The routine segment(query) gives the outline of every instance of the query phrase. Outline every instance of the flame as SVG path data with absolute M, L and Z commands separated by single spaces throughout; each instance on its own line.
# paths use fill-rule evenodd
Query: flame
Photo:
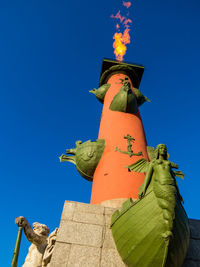
M 116 57 L 117 60 L 122 61 L 123 61 L 123 57 L 126 53 L 127 49 L 126 45 L 130 43 L 130 33 L 129 35 L 130 29 L 130 25 L 128 25 L 132 23 L 132 20 L 126 17 L 121 15 L 121 11 L 119 10 L 115 16 L 111 14 L 111 18 L 119 20 L 119 24 L 118 22 L 116 25 L 117 32 L 114 34 L 113 39 L 115 40 L 113 43 L 114 53 Z M 127 8 L 129 8 L 131 6 L 131 2 L 124 2 L 123 0 L 123 5 Z M 120 24 L 125 29 L 122 31 L 120 31 Z M 127 16 L 129 15 L 128 13 Z
M 123 1 L 123 5 L 128 8 L 131 6 L 131 2 L 127 2 Z
M 128 27 L 130 26 L 126 24 L 131 23 L 132 23 L 132 20 L 130 19 L 126 19 L 123 24 L 127 25 Z
M 122 23 L 125 18 L 124 16 L 122 17 L 120 13 L 120 9 L 117 14 L 114 16 L 115 15 L 111 15 L 111 18 L 120 19 L 120 23 Z
M 130 43 L 130 37 L 129 33 L 130 29 L 126 28 L 123 34 L 121 33 L 115 33 L 114 37 L 112 38 L 115 40 L 113 44 L 114 52 L 115 55 L 117 60 L 122 61 L 123 61 L 123 57 L 126 53 L 127 48 L 126 45 Z

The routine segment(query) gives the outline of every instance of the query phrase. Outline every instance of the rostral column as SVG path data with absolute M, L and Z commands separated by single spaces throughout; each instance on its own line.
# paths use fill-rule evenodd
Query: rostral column
M 126 166 L 135 162 L 142 158 L 148 159 L 146 138 L 138 106 L 142 103 L 146 101 L 140 91 L 138 90 L 143 73 L 144 67 L 142 66 L 104 59 L 100 79 L 100 87 L 106 83 L 111 85 L 105 95 L 98 138 L 99 139 L 105 139 L 105 147 L 104 151 L 93 176 L 93 182 L 91 198 L 91 204 L 101 204 L 107 206 L 116 207 L 120 206 L 125 199 L 130 198 L 137 199 L 138 197 L 139 188 L 143 182 L 145 177 L 144 173 L 129 172 Z M 124 81 L 128 82 L 133 93 L 139 99 L 136 109 L 128 107 L 129 104 L 133 104 L 134 100 L 127 96 L 122 91 L 123 80 Z M 123 102 L 125 98 L 127 102 L 127 111 L 122 112 L 117 110 L 123 110 L 124 106 L 115 109 L 115 100 Z M 114 111 L 110 108 L 114 106 Z

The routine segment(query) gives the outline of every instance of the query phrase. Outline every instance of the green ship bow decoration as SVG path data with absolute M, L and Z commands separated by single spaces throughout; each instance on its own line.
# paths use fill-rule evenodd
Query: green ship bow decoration
M 107 92 L 111 85 L 109 84 L 105 84 L 103 85 L 97 89 L 95 88 L 89 91 L 89 92 L 94 94 L 98 100 L 102 103 L 104 103 L 104 98 Z
M 121 79 L 122 87 L 121 87 L 119 92 L 115 95 L 110 105 L 110 110 L 115 111 L 133 114 L 136 114 L 138 111 L 138 107 L 147 101 L 149 102 L 150 100 L 141 93 L 138 88 L 133 88 L 134 92 L 135 93 L 132 92 L 130 83 L 127 76 L 125 79 Z
M 63 153 L 60 157 L 60 162 L 66 161 L 70 162 L 76 165 L 76 167 L 81 176 L 85 178 L 86 180 L 91 181 L 93 180 L 93 176 L 100 159 L 103 153 L 105 145 L 105 140 L 101 139 L 97 139 L 97 141 L 93 141 L 93 142 L 89 140 L 83 143 L 81 142 L 83 141 L 77 141 L 76 144 L 76 148 L 72 149 L 67 149 L 65 154 L 69 154 L 73 156 L 64 155 Z
M 178 169 L 178 165 L 168 160 L 167 147 L 163 144 L 159 144 L 155 150 L 151 146 L 147 150 L 149 153 L 150 162 L 144 159 L 141 159 L 131 165 L 127 166 L 129 171 L 142 172 L 146 172 L 145 180 L 140 189 L 139 198 L 135 203 L 132 199 L 127 200 L 122 206 L 121 210 L 116 210 L 113 215 L 111 225 L 113 237 L 118 251 L 126 265 L 130 267 L 181 267 L 184 261 L 188 248 L 190 234 L 187 215 L 181 203 L 183 200 L 180 194 L 175 177 L 185 178 L 181 171 L 175 171 L 172 169 Z

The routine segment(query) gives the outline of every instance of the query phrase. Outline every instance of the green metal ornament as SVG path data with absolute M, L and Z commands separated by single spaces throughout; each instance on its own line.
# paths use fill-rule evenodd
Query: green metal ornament
M 105 84 L 103 85 L 97 89 L 95 88 L 89 91 L 89 92 L 94 94 L 98 100 L 102 103 L 104 103 L 104 99 L 107 92 L 111 85 L 109 84 Z
M 131 89 L 130 83 L 128 79 L 128 77 L 125 77 L 123 84 L 120 90 L 114 97 L 110 105 L 110 110 L 115 111 L 133 114 L 135 114 L 138 112 L 138 108 L 136 96 L 133 93 Z
M 150 100 L 141 93 L 139 89 L 135 88 L 133 88 L 134 94 L 132 91 L 131 86 L 127 75 L 124 79 L 120 79 L 121 82 L 119 83 L 122 83 L 122 87 L 121 87 L 119 92 L 115 95 L 110 105 L 110 109 L 113 111 L 126 112 L 124 113 L 136 114 L 138 111 L 138 107 L 142 105 L 143 103 L 147 101 L 150 102 Z
M 124 135 L 124 139 L 126 139 L 128 144 L 127 149 L 127 151 L 122 151 L 120 148 L 116 147 L 116 151 L 117 151 L 124 154 L 128 154 L 130 158 L 131 157 L 134 155 L 134 156 L 138 156 L 142 155 L 142 152 L 141 151 L 137 153 L 133 152 L 132 147 L 132 143 L 134 143 L 135 139 L 135 138 L 128 134 L 125 136 Z
M 150 101 L 147 97 L 143 95 L 139 89 L 135 88 L 133 88 L 134 93 L 137 99 L 137 103 L 139 107 L 140 106 L 144 103 L 146 102 L 150 102 Z
M 168 160 L 167 148 L 163 143 L 157 146 L 156 150 L 151 147 L 147 150 L 149 153 L 150 163 L 143 158 L 128 166 L 129 171 L 142 172 L 146 172 L 145 180 L 140 189 L 138 201 L 134 202 L 130 199 L 124 203 L 121 210 L 113 213 L 111 227 L 114 240 L 119 253 L 126 264 L 130 267 L 181 267 L 184 261 L 188 249 L 190 234 L 187 215 L 181 203 L 183 200 L 180 194 L 175 177 L 176 175 L 182 178 L 185 177 L 181 171 L 172 171 L 173 168 L 177 169 L 178 165 Z
M 68 149 L 66 150 L 66 154 L 70 154 L 74 156 L 69 156 L 62 154 L 60 158 L 60 162 L 66 161 L 70 162 L 76 165 L 76 167 L 81 176 L 85 178 L 87 180 L 92 181 L 94 173 L 103 153 L 105 146 L 105 140 L 101 139 L 97 139 L 97 141 L 93 141 L 93 142 L 89 140 L 83 143 L 81 141 L 77 141 L 76 144 L 76 148 L 74 149 Z

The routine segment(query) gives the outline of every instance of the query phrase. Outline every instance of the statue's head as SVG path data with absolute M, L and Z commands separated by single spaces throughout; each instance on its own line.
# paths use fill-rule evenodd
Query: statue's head
M 165 158 L 163 159 L 166 159 L 167 161 L 168 157 L 167 148 L 165 144 L 159 144 L 156 149 L 156 159 L 158 159 L 160 154 L 161 155 Z
M 46 225 L 38 223 L 39 222 L 35 222 L 34 224 L 33 222 L 33 229 L 38 235 L 42 235 L 43 236 L 48 237 L 49 231 L 49 229 Z

